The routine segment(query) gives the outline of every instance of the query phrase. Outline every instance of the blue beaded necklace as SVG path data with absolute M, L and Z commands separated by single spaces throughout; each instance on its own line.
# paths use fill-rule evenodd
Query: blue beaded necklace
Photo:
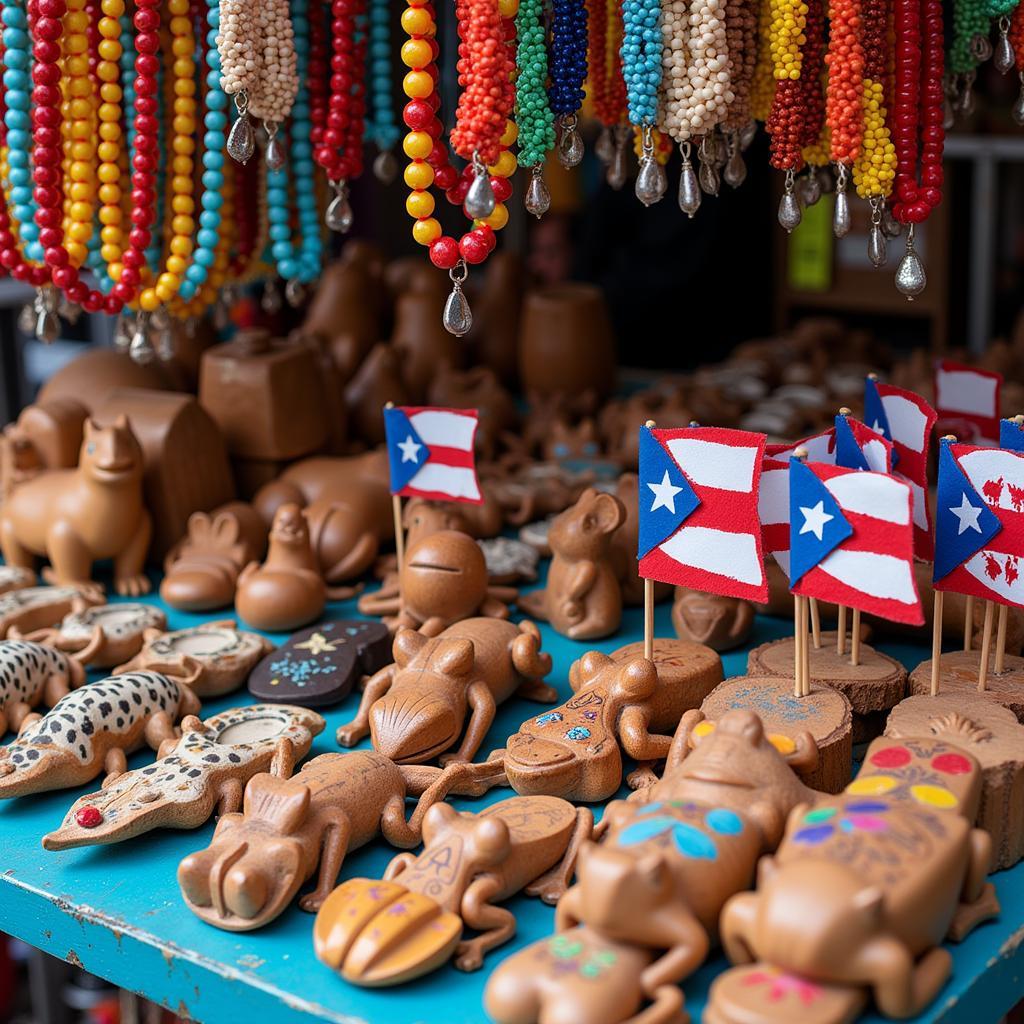
M 620 52 L 626 89 L 629 119 L 636 126 L 653 126 L 656 122 L 658 93 L 662 75 L 662 53 L 663 43 L 660 22 L 660 0 L 623 0 L 623 36 Z
M 397 163 L 392 153 L 401 133 L 395 118 L 392 87 L 390 10 L 388 0 L 370 0 L 368 13 L 369 27 L 367 54 L 369 91 L 367 116 L 365 122 L 365 138 L 377 146 L 379 153 L 374 162 L 375 177 L 387 183 L 393 180 L 397 170 Z
M 551 111 L 558 120 L 561 133 L 558 148 L 559 159 L 563 166 L 572 167 L 579 163 L 583 154 L 583 143 L 576 129 L 576 115 L 584 99 L 583 85 L 587 74 L 588 24 L 587 10 L 583 0 L 554 0 L 551 50 L 549 59 L 551 83 L 548 94 Z

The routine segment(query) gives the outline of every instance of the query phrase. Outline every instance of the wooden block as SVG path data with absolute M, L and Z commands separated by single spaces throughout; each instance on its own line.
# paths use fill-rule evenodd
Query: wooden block
M 1004 665 L 1004 671 L 998 675 L 993 671 L 993 661 L 990 656 L 986 688 L 981 695 L 1009 709 L 1024 724 L 1024 657 L 1006 655 Z M 979 650 L 943 653 L 940 660 L 940 672 L 939 691 L 941 695 L 965 696 L 978 694 Z M 909 675 L 908 695 L 931 694 L 931 658 L 919 664 Z
M 811 788 L 830 793 L 840 793 L 850 778 L 852 765 L 852 709 L 849 701 L 842 693 L 829 687 L 812 683 L 810 695 L 803 697 L 793 697 L 792 682 L 775 677 L 750 675 L 731 678 L 724 681 L 703 702 L 700 709 L 708 719 L 716 720 L 730 710 L 743 709 L 753 711 L 761 717 L 766 734 L 794 739 L 800 732 L 809 732 L 817 742 L 820 758 L 818 769 L 802 778 Z

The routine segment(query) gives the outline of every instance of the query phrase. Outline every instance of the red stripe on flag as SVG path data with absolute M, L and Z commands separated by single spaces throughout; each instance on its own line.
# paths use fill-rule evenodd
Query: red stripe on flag
M 767 602 L 767 582 L 762 570 L 762 582 L 758 584 L 748 584 L 704 569 L 683 564 L 668 556 L 659 548 L 655 548 L 639 562 L 639 575 L 643 578 L 649 578 L 701 591 L 720 594 L 760 603 Z M 689 518 L 685 525 L 691 525 Z
M 475 451 L 439 446 L 431 446 L 430 455 L 428 462 L 432 464 L 463 468 L 474 468 L 475 462 Z

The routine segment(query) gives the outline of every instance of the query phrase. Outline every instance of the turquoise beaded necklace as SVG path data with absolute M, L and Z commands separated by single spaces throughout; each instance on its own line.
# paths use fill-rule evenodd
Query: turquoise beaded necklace
M 627 96 L 629 119 L 632 124 L 642 127 L 655 125 L 658 93 L 662 75 L 662 37 L 660 25 L 660 2 L 656 0 L 623 0 L 623 35 L 620 52 Z
M 369 91 L 369 102 L 365 125 L 366 140 L 375 144 L 379 151 L 373 165 L 375 177 L 386 183 L 392 182 L 397 172 L 397 163 L 392 152 L 398 141 L 401 133 L 395 118 L 392 86 L 390 10 L 388 0 L 370 0 L 368 15 L 369 29 L 367 54 Z

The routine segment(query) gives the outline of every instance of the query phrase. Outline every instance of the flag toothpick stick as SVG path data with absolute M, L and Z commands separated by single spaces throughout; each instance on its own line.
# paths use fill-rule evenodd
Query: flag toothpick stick
M 794 697 L 802 697 L 804 693 L 804 651 L 807 639 L 806 632 L 806 622 L 804 617 L 805 603 L 805 598 L 798 596 L 794 596 Z
M 990 647 L 992 638 L 992 633 L 994 606 L 994 602 L 986 600 L 983 628 L 982 644 L 979 661 L 978 690 L 983 693 L 986 688 Z
M 940 665 L 942 637 L 943 604 L 944 592 L 936 590 L 934 594 L 933 616 L 932 659 L 931 664 L 931 684 L 930 691 L 932 696 L 937 696 L 939 689 Z
M 404 532 L 402 524 L 402 506 L 401 497 L 397 494 L 392 494 L 392 505 L 397 567 L 400 582 L 402 569 L 404 562 Z M 394 402 L 388 401 L 385 405 L 384 409 L 394 409 Z
M 837 653 L 841 658 L 845 653 L 845 649 L 847 617 L 847 609 L 845 605 L 839 604 L 838 609 L 837 638 Z
M 971 595 L 966 595 L 965 610 L 964 632 L 963 651 L 969 651 L 972 649 L 972 641 L 974 610 L 974 597 Z
M 809 602 L 811 624 L 812 640 L 814 649 L 818 651 L 821 647 L 821 624 L 819 608 L 817 598 L 808 598 Z
M 801 690 L 802 696 L 809 696 L 811 687 L 809 661 L 808 633 L 809 629 L 809 599 L 803 597 L 802 601 L 801 618 L 802 655 L 801 664 Z
M 999 608 L 997 626 L 996 645 L 994 663 L 994 672 L 998 675 L 1002 673 L 1004 669 L 1005 650 L 1008 613 L 1008 606 L 1001 604 Z
M 650 578 L 645 578 L 644 583 L 644 657 L 653 661 L 654 627 L 654 580 Z M 656 421 L 650 419 L 645 422 L 645 426 L 649 429 L 655 429 Z
M 852 613 L 851 646 L 851 655 L 850 664 L 854 666 L 859 665 L 860 651 L 860 637 L 861 613 L 858 608 L 853 608 Z

